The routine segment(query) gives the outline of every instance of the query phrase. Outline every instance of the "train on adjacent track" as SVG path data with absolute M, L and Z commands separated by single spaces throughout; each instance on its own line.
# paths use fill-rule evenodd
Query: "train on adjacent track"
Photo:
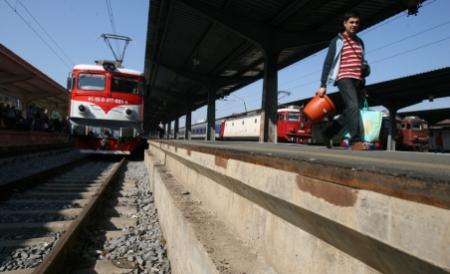
M 259 138 L 261 123 L 261 115 L 260 111 L 253 111 L 251 112 L 235 115 L 234 115 L 216 120 L 215 125 L 215 131 L 216 139 L 221 140 L 234 140 L 257 141 Z M 277 114 L 277 134 L 279 142 L 287 142 L 307 144 L 311 142 L 311 127 L 305 116 L 298 107 L 293 106 L 289 106 L 278 109 Z M 206 139 L 206 122 L 200 122 L 191 126 L 191 139 Z M 185 128 L 181 128 L 177 135 L 177 139 L 184 139 Z
M 294 106 L 289 106 L 278 109 L 277 122 L 277 130 L 278 142 L 286 142 L 304 144 L 319 145 L 323 144 L 321 132 L 328 122 L 327 119 L 314 123 L 308 120 L 302 111 L 302 108 Z M 231 140 L 254 141 L 258 141 L 260 130 L 261 115 L 259 111 L 253 111 L 218 119 L 215 121 L 215 136 L 217 140 L 231 141 Z M 412 116 L 408 116 L 403 118 L 397 118 L 396 124 L 397 130 L 396 141 L 397 145 L 397 149 L 406 150 L 427 151 L 429 148 L 429 138 L 428 125 L 426 121 L 418 117 Z M 383 120 L 379 140 L 375 142 L 372 147 L 376 149 L 381 149 L 386 148 L 389 123 L 388 117 L 384 117 Z M 191 125 L 191 139 L 204 140 L 206 137 L 206 122 L 202 122 Z M 185 128 L 181 128 L 178 133 L 177 139 L 184 139 Z M 335 145 L 339 145 L 343 137 L 338 134 L 334 140 Z
M 397 121 L 397 130 L 398 132 L 396 140 L 397 140 L 397 147 L 402 150 L 428 151 L 430 148 L 430 134 L 427 121 L 416 116 L 407 116 Z
M 143 131 L 144 95 L 144 76 L 141 72 L 123 68 L 116 61 L 97 61 L 95 65 L 79 65 L 75 66 L 68 80 L 68 88 L 71 93 L 69 106 L 70 132 L 75 141 L 75 146 L 83 152 L 90 153 L 113 154 L 130 154 L 138 148 L 141 142 L 140 137 Z

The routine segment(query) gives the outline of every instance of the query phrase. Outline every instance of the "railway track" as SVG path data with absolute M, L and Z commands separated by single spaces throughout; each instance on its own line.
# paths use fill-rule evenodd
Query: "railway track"
M 120 175 L 120 170 L 125 164 L 125 159 L 113 161 L 100 161 L 96 159 L 88 159 L 62 173 L 34 182 L 33 186 L 11 192 L 8 198 L 0 203 L 0 272 L 11 273 L 67 273 L 70 263 L 74 261 L 73 256 L 79 252 L 83 234 L 89 225 L 103 226 L 103 230 L 109 232 L 108 237 L 114 237 L 114 234 L 120 235 L 119 229 L 133 224 L 132 218 L 116 217 L 134 213 L 133 202 L 124 197 L 126 189 L 131 189 L 135 187 L 132 181 L 124 181 L 115 194 L 108 194 L 111 185 Z M 101 210 L 108 221 L 95 222 L 99 215 L 97 210 Z M 112 204 L 113 196 L 116 201 Z

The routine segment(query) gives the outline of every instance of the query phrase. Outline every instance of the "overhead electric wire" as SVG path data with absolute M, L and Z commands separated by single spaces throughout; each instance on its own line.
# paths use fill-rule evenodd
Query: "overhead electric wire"
M 414 51 L 430 46 L 443 42 L 450 39 L 450 36 L 448 36 L 444 38 L 436 41 L 419 46 L 415 48 L 398 53 L 381 59 L 371 62 L 371 64 L 375 64 L 396 57 L 407 54 Z
M 17 0 L 17 1 L 23 8 L 28 14 L 35 22 L 46 35 L 54 44 L 60 51 L 64 56 L 74 67 L 75 63 L 65 52 L 53 38 L 38 21 L 31 13 L 23 4 L 20 0 Z
M 401 13 L 392 18 L 388 19 L 384 22 L 371 28 L 365 30 L 360 33 L 360 34 L 364 34 L 374 30 L 382 26 L 390 23 L 393 22 L 402 17 L 406 15 Z M 326 52 L 325 49 L 322 50 L 301 60 L 294 64 L 293 66 L 300 64 L 303 62 L 307 61 L 307 60 L 312 58 L 323 54 Z M 329 43 L 328 40 L 327 43 Z
M 110 0 L 105 0 L 106 2 L 108 15 L 109 17 L 109 21 L 110 21 L 113 33 L 113 34 L 117 34 L 117 32 L 115 22 L 114 16 Z
M 424 30 L 410 35 L 395 41 L 382 46 L 367 52 L 367 54 L 375 52 L 385 48 L 404 41 L 417 36 L 428 32 L 443 26 L 450 24 L 450 20 L 437 25 L 436 25 Z M 321 71 L 321 69 L 319 69 L 302 75 L 297 78 L 299 79 L 295 79 L 288 82 L 285 82 L 284 85 L 298 81 L 300 81 L 302 78 L 314 75 Z M 287 87 L 287 89 L 291 88 L 293 87 Z M 371 64 L 376 62 L 370 62 Z M 400 55 L 402 55 L 401 52 Z M 297 87 L 299 86 L 294 86 Z
M 408 15 L 404 13 L 401 13 L 371 28 L 365 30 L 360 34 L 365 34 L 385 25 L 393 22 Z M 376 49 L 369 52 L 373 52 L 392 45 L 403 41 L 418 35 L 447 24 L 449 22 L 446 22 L 439 25 L 415 34 L 406 37 L 402 39 Z M 280 88 L 286 85 L 286 84 L 296 82 L 302 79 L 302 78 L 314 75 L 321 71 L 321 69 L 296 77 L 296 79 L 291 80 L 280 85 Z M 327 51 L 323 50 L 321 51 L 301 60 L 292 66 L 300 64 L 314 57 L 324 54 Z M 291 87 L 288 87 L 284 89 L 294 89 L 316 83 L 318 80 L 313 80 L 302 84 Z M 389 57 L 391 58 L 408 53 L 412 51 L 425 47 L 430 45 L 425 45 L 418 48 L 399 54 Z M 432 0 L 426 2 L 422 7 L 422 8 L 432 4 L 437 0 Z M 373 62 L 374 63 L 381 62 L 389 58 L 387 58 Z M 435 43 L 438 43 L 448 39 L 449 38 L 445 38 Z
M 399 40 L 395 41 L 383 46 L 373 50 L 367 52 L 367 53 L 371 53 L 393 45 L 404 41 L 411 38 L 415 37 L 419 35 L 430 31 L 448 24 L 450 23 L 450 19 L 449 21 L 447 21 L 438 25 L 431 27 L 427 29 L 411 35 L 405 37 Z
M 112 7 L 110 0 L 104 0 L 106 1 L 107 11 L 108 15 L 112 30 L 113 34 L 117 35 L 117 29 L 116 27 L 114 15 Z M 121 51 L 120 50 L 119 45 L 117 40 L 115 41 L 117 52 Z
M 377 29 L 385 25 L 393 22 L 405 16 L 411 16 L 406 13 L 400 13 L 395 16 L 388 19 L 376 25 L 361 32 L 360 34 L 365 34 L 372 31 Z M 430 0 L 432 1 L 428 1 L 420 8 L 423 8 L 432 4 L 437 1 L 435 0 Z
M 374 64 L 380 63 L 387 60 L 403 55 L 410 53 L 417 50 L 437 44 L 443 42 L 447 40 L 450 40 L 450 36 L 445 37 L 445 38 L 435 41 L 425 44 L 409 50 L 394 54 L 384 58 L 376 60 L 370 63 L 371 65 Z M 317 80 L 315 80 L 288 88 L 290 89 L 294 89 L 312 84 L 317 82 Z
M 65 65 L 68 69 L 72 69 L 72 66 L 65 61 L 55 50 L 32 26 L 12 5 L 7 1 L 9 0 L 4 0 L 7 4 L 21 19 L 36 35 L 55 55 L 61 62 L 65 64 Z
M 370 63 L 375 64 L 402 55 L 424 48 L 450 39 L 450 36 L 415 48 L 410 50 L 380 59 Z M 416 36 L 440 27 L 449 23 L 450 22 L 445 22 L 433 27 L 412 35 L 408 36 L 376 49 L 370 51 L 367 53 L 371 53 L 406 40 Z M 363 35 L 374 30 L 393 22 L 407 15 L 406 13 L 401 13 L 371 28 L 365 30 L 360 33 Z M 302 78 L 316 74 L 322 70 L 320 69 L 300 76 L 293 80 L 284 83 L 284 85 L 288 83 L 292 83 L 297 81 Z M 327 51 L 323 50 L 321 51 L 301 60 L 292 66 L 300 64 L 314 57 L 324 54 Z M 302 84 L 290 87 L 284 89 L 295 89 L 300 87 L 307 86 L 313 84 L 317 82 L 317 80 L 313 80 Z M 432 4 L 437 0 L 426 1 L 422 8 L 423 8 Z M 231 102 L 225 105 L 232 104 Z M 233 103 L 237 103 L 235 100 Z
M 374 26 L 364 30 L 359 33 L 359 35 L 363 36 L 364 35 L 381 27 L 387 24 L 389 24 L 407 15 L 400 13 Z
M 400 13 L 395 16 L 388 19 L 383 22 L 361 32 L 360 35 L 364 35 L 387 24 L 391 23 L 403 17 L 407 16 L 408 15 L 404 13 Z M 403 41 L 413 37 L 431 30 L 442 26 L 449 23 L 450 21 L 441 24 L 430 28 L 421 32 L 406 37 L 401 40 L 396 41 L 384 46 L 368 52 L 369 53 L 376 51 L 389 46 Z M 317 70 L 300 76 L 295 79 L 291 80 L 287 82 L 283 83 L 285 85 L 289 83 L 291 83 L 299 81 L 299 78 L 311 76 L 322 70 Z M 326 53 L 325 49 L 319 52 L 305 58 L 296 63 L 294 66 L 306 61 L 312 58 Z M 436 0 L 426 1 L 425 4 L 420 8 L 423 8 L 432 4 L 437 1 Z

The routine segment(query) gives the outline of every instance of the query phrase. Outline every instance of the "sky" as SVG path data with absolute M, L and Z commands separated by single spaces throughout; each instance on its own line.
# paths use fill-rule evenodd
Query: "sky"
M 0 43 L 65 87 L 67 76 L 75 64 L 94 64 L 94 60 L 105 59 L 114 59 L 110 49 L 100 36 L 104 33 L 114 33 L 108 11 L 109 2 L 112 10 L 115 34 L 129 36 L 133 40 L 129 45 L 125 54 L 124 66 L 128 68 L 143 71 L 144 63 L 147 27 L 149 0 L 113 0 L 107 1 L 100 0 L 0 0 Z M 34 31 L 21 19 L 23 18 L 33 27 Z M 53 52 L 46 44 L 52 46 Z M 41 40 L 40 35 L 46 43 Z M 119 44 L 120 49 L 123 44 Z
M 128 36 L 133 39 L 125 55 L 124 66 L 128 68 L 143 71 L 144 63 L 149 0 L 19 0 L 0 0 L 0 43 L 1 43 L 60 84 L 65 86 L 67 76 L 74 64 L 93 64 L 95 59 L 112 59 L 112 54 L 100 35 L 104 33 L 114 33 Z M 364 40 L 366 48 L 366 58 L 370 63 L 372 72 L 366 83 L 371 84 L 450 66 L 450 0 L 428 0 L 419 11 L 418 16 L 409 16 L 404 12 L 357 34 Z M 326 52 L 324 50 L 279 71 L 278 76 L 279 91 L 286 91 L 280 94 L 278 102 L 283 103 L 313 96 L 318 87 L 323 62 Z M 257 81 L 237 91 L 223 100 L 216 101 L 216 118 L 261 107 L 262 81 Z M 450 107 L 450 98 L 428 101 L 400 110 L 401 111 Z M 206 118 L 206 107 L 202 107 L 192 113 L 193 123 Z M 333 87 L 329 87 L 328 92 L 336 91 Z M 180 125 L 184 125 L 184 116 L 180 121 Z

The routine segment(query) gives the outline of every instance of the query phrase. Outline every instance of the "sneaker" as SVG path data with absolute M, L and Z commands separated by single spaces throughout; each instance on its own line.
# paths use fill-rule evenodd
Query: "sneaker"
M 350 149 L 350 143 L 349 139 L 345 138 L 341 141 L 340 147 L 342 148 L 340 149 Z

